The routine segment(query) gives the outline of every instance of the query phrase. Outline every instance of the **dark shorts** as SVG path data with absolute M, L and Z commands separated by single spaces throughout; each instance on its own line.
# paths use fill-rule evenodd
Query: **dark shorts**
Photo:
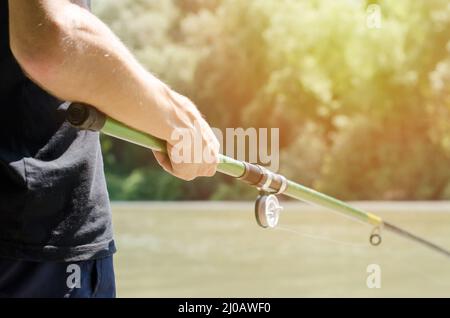
M 64 263 L 48 262 L 32 262 L 0 259 L 0 297 L 7 298 L 113 298 L 116 296 L 115 283 L 115 278 L 113 264 L 113 256 L 96 260 Z

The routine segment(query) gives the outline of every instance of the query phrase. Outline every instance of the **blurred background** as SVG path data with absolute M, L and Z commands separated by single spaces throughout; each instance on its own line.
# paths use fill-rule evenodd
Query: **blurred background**
M 344 200 L 428 201 L 420 205 L 402 203 L 391 205 L 375 202 L 367 207 L 439 243 L 449 246 L 450 204 L 429 202 L 450 199 L 450 4 L 448 0 L 163 0 L 93 0 L 94 12 L 116 32 L 146 68 L 195 102 L 212 126 L 220 128 L 235 127 L 280 128 L 280 172 L 301 183 Z M 102 142 L 109 190 L 112 201 L 210 201 L 204 204 L 118 203 L 114 205 L 118 243 L 123 249 L 118 255 L 119 296 L 450 296 L 450 269 L 442 258 L 401 239 L 391 238 L 379 249 L 368 248 L 367 240 L 370 229 L 301 205 L 286 210 L 294 212 L 281 221 L 293 227 L 287 231 L 263 232 L 253 222 L 251 204 L 224 204 L 220 201 L 254 200 L 256 191 L 221 175 L 188 183 L 172 177 L 159 168 L 150 152 L 103 136 Z M 383 263 L 391 280 L 376 294 L 365 286 L 365 266 L 371 262 Z
M 149 70 L 194 101 L 213 127 L 280 127 L 281 172 L 309 186 L 346 200 L 441 200 L 450 198 L 450 5 L 448 0 L 391 1 L 333 0 L 164 0 L 124 0 L 118 1 L 94 0 L 94 12 L 112 28 Z M 225 178 L 199 180 L 193 183 L 184 183 L 165 174 L 153 161 L 151 153 L 127 144 L 104 138 L 103 142 L 110 194 L 114 200 L 239 200 L 253 198 L 254 194 Z M 367 8 L 370 3 L 378 3 L 381 13 L 381 28 L 371 28 L 368 22 L 370 13 Z

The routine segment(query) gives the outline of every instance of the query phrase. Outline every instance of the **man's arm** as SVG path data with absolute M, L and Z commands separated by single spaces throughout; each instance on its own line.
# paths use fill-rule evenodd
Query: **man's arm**
M 63 100 L 82 102 L 93 105 L 106 114 L 130 126 L 168 141 L 169 151 L 177 141 L 172 139 L 172 134 L 175 129 L 189 129 L 191 133 L 202 135 L 203 149 L 208 148 L 214 157 L 217 157 L 219 146 L 214 134 L 193 103 L 183 96 L 179 95 L 143 68 L 110 29 L 84 7 L 82 1 L 58 0 L 9 0 L 10 44 L 14 55 L 25 72 L 38 84 L 46 90 Z M 199 176 L 210 176 L 215 174 L 217 163 L 191 164 L 187 163 L 177 164 L 168 160 L 163 155 L 156 153 L 157 159 L 164 168 L 178 177 L 189 180 Z M 193 148 L 182 150 L 193 152 Z

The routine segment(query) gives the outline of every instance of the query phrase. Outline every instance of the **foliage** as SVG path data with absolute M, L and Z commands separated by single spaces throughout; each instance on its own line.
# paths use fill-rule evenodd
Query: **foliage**
M 386 0 L 372 1 L 350 0 L 187 0 L 127 0 L 117 1 L 95 0 L 95 11 L 131 49 L 145 66 L 175 88 L 193 99 L 212 125 L 219 128 L 247 126 L 281 128 L 281 170 L 291 177 L 344 199 L 450 199 L 450 115 L 450 5 L 447 0 Z M 225 178 L 186 184 L 161 173 L 148 152 L 105 139 L 104 146 L 109 187 L 113 199 L 239 199 L 244 190 Z M 377 2 L 382 14 L 382 28 L 368 28 L 366 5 Z

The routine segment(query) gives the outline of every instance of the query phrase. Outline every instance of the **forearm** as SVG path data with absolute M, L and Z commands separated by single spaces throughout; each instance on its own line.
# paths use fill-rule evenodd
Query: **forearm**
M 181 105 L 171 102 L 173 92 L 164 84 L 149 73 L 139 64 L 120 41 L 102 22 L 89 12 L 77 5 L 64 0 L 48 1 L 13 0 L 9 2 L 10 8 L 10 24 L 11 46 L 16 57 L 28 75 L 44 88 L 63 100 L 76 101 L 92 104 L 110 116 L 131 126 L 149 133 L 167 141 L 175 127 L 189 125 L 194 121 L 196 109 L 190 105 Z M 178 107 L 187 107 L 193 109 L 178 111 Z

